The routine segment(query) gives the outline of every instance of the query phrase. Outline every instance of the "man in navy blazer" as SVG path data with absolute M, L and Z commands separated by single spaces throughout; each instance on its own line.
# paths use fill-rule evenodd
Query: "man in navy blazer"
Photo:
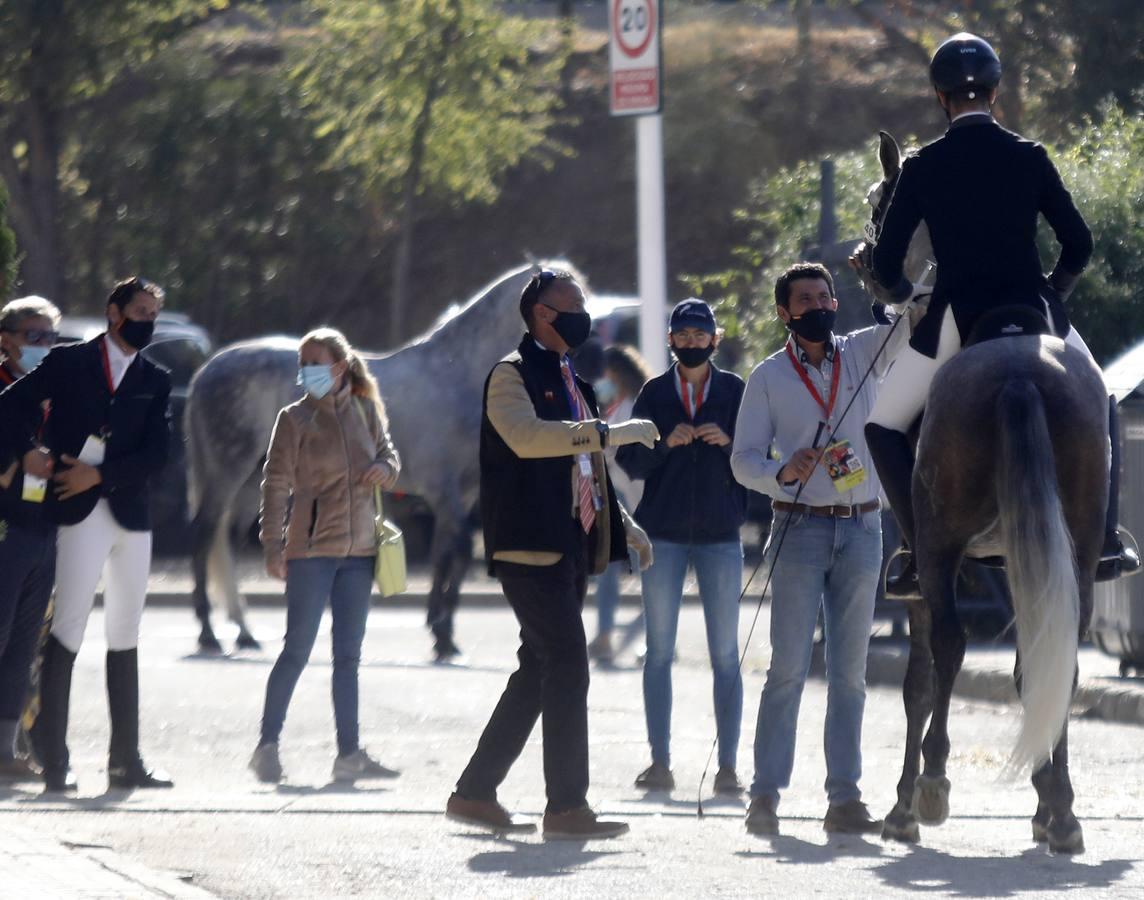
M 41 710 L 31 735 L 48 791 L 75 791 L 76 783 L 70 771 L 66 735 L 72 672 L 101 575 L 105 580 L 104 605 L 108 649 L 106 665 L 111 731 L 108 774 L 111 787 L 170 787 L 170 779 L 145 767 L 139 752 L 137 643 L 150 566 L 149 479 L 160 471 L 167 458 L 170 437 L 168 372 L 138 354 L 150 342 L 163 298 L 162 289 L 142 278 L 131 278 L 117 285 L 107 300 L 108 331 L 88 342 L 54 348 L 39 366 L 0 394 L 0 428 L 8 455 L 22 459 L 24 472 L 51 480 L 44 502 L 44 516 L 59 527 L 53 624 L 44 652 L 41 680 Z

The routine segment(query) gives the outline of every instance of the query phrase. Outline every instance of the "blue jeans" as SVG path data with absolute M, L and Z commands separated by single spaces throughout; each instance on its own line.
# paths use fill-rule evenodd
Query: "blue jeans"
M 654 563 L 642 574 L 642 595 L 646 615 L 647 649 L 643 671 L 643 688 L 648 734 L 653 761 L 670 767 L 670 726 L 672 699 L 671 675 L 684 582 L 689 563 L 694 566 L 704 611 L 708 649 L 714 676 L 714 702 L 718 739 L 718 761 L 720 766 L 735 767 L 740 732 L 743 696 L 737 638 L 742 572 L 742 545 L 739 541 L 709 544 L 684 544 L 653 539 Z
M 597 610 L 597 634 L 607 634 L 615 628 L 615 617 L 620 597 L 620 580 L 626 573 L 639 571 L 638 556 L 635 551 L 629 548 L 629 559 L 613 561 L 607 567 L 604 572 L 595 578 L 595 599 Z
M 339 755 L 347 755 L 359 749 L 358 704 L 358 669 L 369 609 L 374 563 L 373 556 L 340 558 L 328 557 L 288 560 L 286 581 L 287 625 L 283 649 L 273 668 L 268 682 L 262 721 L 260 743 L 278 743 L 292 694 L 314 646 L 323 613 L 328 601 L 332 615 L 332 692 Z
M 828 696 L 824 740 L 827 774 L 825 787 L 830 805 L 860 798 L 861 754 L 861 731 L 865 697 L 866 659 L 882 556 L 880 511 L 871 511 L 851 520 L 793 515 L 773 570 L 770 627 L 771 661 L 761 699 L 755 738 L 755 771 L 751 797 L 766 797 L 777 803 L 780 791 L 788 786 L 793 768 L 799 705 L 812 658 L 813 636 L 820 607 L 824 613 Z M 773 558 L 786 513 L 777 513 L 767 557 L 768 565 Z

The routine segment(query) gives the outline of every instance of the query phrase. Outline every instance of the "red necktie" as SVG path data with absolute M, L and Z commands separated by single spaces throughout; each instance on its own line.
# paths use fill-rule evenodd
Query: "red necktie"
M 585 534 L 590 532 L 596 517 L 591 480 L 585 476 L 577 464 L 579 518 Z M 561 366 L 561 371 L 569 397 L 573 414 L 578 422 L 583 420 L 581 399 L 568 364 L 562 361 Z

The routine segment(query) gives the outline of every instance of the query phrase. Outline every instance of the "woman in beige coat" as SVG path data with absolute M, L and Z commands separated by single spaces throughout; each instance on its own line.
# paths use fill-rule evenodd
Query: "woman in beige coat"
M 394 777 L 397 773 L 377 763 L 359 745 L 358 710 L 358 668 L 369 608 L 375 558 L 375 488 L 387 489 L 396 483 L 401 463 L 387 433 L 386 420 L 376 381 L 341 332 L 325 327 L 303 336 L 299 348 L 299 382 L 306 392 L 302 399 L 280 410 L 272 436 L 264 469 L 260 523 L 267 573 L 286 582 L 287 624 L 284 646 L 268 680 L 259 744 L 249 765 L 261 781 L 271 783 L 283 779 L 278 742 L 292 693 L 313 647 L 327 602 L 332 612 L 332 689 L 338 749 L 332 775 L 336 782 L 373 777 Z

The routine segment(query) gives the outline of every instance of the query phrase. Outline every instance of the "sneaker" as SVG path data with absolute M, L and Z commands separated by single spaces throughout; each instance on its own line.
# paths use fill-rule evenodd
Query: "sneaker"
M 358 779 L 388 779 L 397 778 L 400 773 L 383 765 L 374 759 L 363 749 L 360 749 L 351 754 L 338 756 L 334 762 L 332 775 L 334 782 L 352 782 Z
M 497 834 L 515 834 L 532 833 L 536 831 L 535 823 L 518 820 L 495 800 L 489 801 L 471 800 L 455 792 L 448 799 L 445 816 L 450 820 L 484 829 Z
M 744 789 L 742 784 L 739 780 L 735 771 L 732 767 L 724 766 L 719 768 L 714 780 L 714 790 L 716 794 L 721 795 L 737 797 L 741 795 Z
M 859 800 L 855 799 L 829 807 L 823 822 L 823 828 L 826 832 L 850 834 L 868 834 L 881 833 L 883 821 L 872 818 L 865 804 Z
M 776 806 L 774 801 L 766 797 L 756 797 L 751 800 L 745 820 L 746 829 L 752 834 L 761 835 L 777 835 L 779 831 L 779 820 L 775 810 Z
M 260 782 L 271 784 L 279 783 L 283 779 L 284 775 L 279 756 L 278 743 L 265 743 L 256 748 L 247 766 L 253 771 Z
M 589 658 L 601 662 L 611 662 L 614 658 L 614 651 L 610 632 L 601 632 L 595 639 L 589 643 L 587 648 Z
M 0 757 L 0 781 L 18 782 L 39 780 L 42 773 L 29 757 L 22 755 L 18 755 L 11 757 Z
M 627 823 L 615 821 L 601 821 L 590 807 L 585 806 L 562 812 L 546 812 L 543 819 L 543 835 L 546 840 L 579 840 L 602 839 L 617 837 L 630 831 Z
M 660 763 L 653 762 L 650 766 L 639 774 L 635 780 L 635 786 L 648 791 L 672 791 L 675 785 L 673 774 L 668 767 Z

